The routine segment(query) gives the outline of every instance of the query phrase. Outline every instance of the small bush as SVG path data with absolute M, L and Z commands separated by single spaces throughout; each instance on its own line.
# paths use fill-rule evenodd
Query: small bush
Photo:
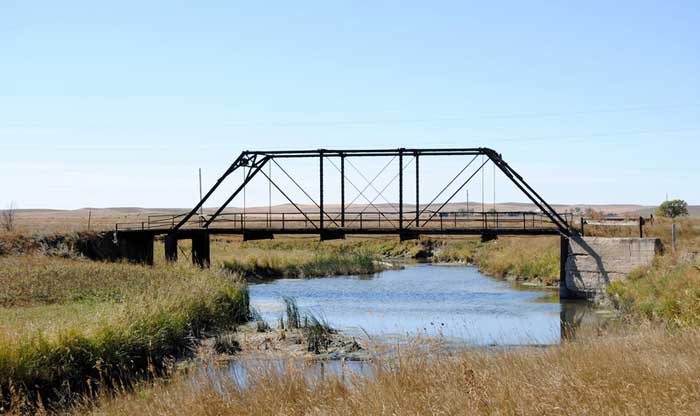
M 240 351 L 241 351 L 241 347 L 237 340 L 235 339 L 235 335 L 231 333 L 224 334 L 216 335 L 214 342 L 214 348 L 217 353 L 224 354 L 228 354 L 232 355 Z

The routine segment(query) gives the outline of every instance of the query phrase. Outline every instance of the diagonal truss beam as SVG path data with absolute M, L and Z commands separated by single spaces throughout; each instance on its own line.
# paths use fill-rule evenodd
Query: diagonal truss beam
M 416 219 L 409 222 L 407 228 L 411 226 L 414 222 L 418 225 L 419 218 L 425 211 L 429 209 L 432 205 L 442 194 L 450 186 L 458 179 L 465 170 L 469 168 L 473 162 L 477 159 L 478 155 L 475 155 L 470 162 L 469 162 L 452 178 L 448 184 L 444 186 L 436 196 L 416 215 Z M 418 212 L 419 208 L 417 205 L 416 209 Z M 440 209 L 446 205 L 444 204 Z
M 501 155 L 496 152 L 492 149 L 485 149 L 485 153 L 504 174 L 550 219 L 553 223 L 557 225 L 562 234 L 568 236 L 578 232 L 569 226 L 567 221 L 548 204 L 523 178 L 502 159 Z
M 414 148 L 400 149 L 352 149 L 332 150 L 328 149 L 308 150 L 254 151 L 243 151 L 193 209 L 184 215 L 181 219 L 170 231 L 176 231 L 185 225 L 199 211 L 212 195 L 233 172 L 242 168 L 249 168 L 244 181 L 215 213 L 202 226 L 206 228 L 219 216 L 228 205 L 250 182 L 270 160 L 290 158 L 327 158 L 337 170 L 338 168 L 331 158 L 362 157 L 396 157 L 402 154 L 413 154 L 416 158 L 430 156 L 473 156 L 486 155 L 512 183 L 555 224 L 562 235 L 568 236 L 577 233 L 561 215 L 528 184 L 525 179 L 503 160 L 500 154 L 491 148 L 481 147 L 477 148 L 434 148 L 418 149 Z M 369 202 L 371 202 L 363 192 L 370 187 L 366 185 L 362 191 L 349 181 L 354 188 L 360 193 L 350 204 L 351 205 L 361 196 Z M 369 203 L 373 208 L 384 215 L 375 204 Z M 419 219 L 417 216 L 410 224 L 418 224 Z M 436 198 L 421 211 L 429 208 Z M 372 186 L 377 191 L 376 187 Z
M 365 182 L 367 182 L 367 186 L 372 188 L 377 194 L 373 200 L 373 201 L 380 197 L 395 211 L 398 209 L 395 206 L 383 196 L 383 192 L 386 188 L 386 186 L 380 191 L 374 186 L 374 182 L 383 172 L 397 157 L 393 157 L 385 166 L 370 182 L 361 171 L 349 160 L 347 161 L 350 166 L 356 171 Z
M 361 197 L 362 197 L 369 201 L 369 200 L 364 193 L 379 176 L 388 168 L 395 158 L 394 156 L 387 164 L 385 164 L 382 168 L 372 179 L 370 182 L 366 178 L 364 179 L 368 182 L 361 191 L 357 189 L 359 188 L 353 184 L 350 180 L 346 178 L 356 190 L 358 190 L 358 195 L 346 206 L 351 206 Z M 328 158 L 329 162 L 338 170 L 343 174 L 341 170 L 337 168 L 337 166 L 333 163 L 332 159 Z M 348 160 L 348 164 L 352 163 Z M 356 170 L 358 169 L 353 166 Z
M 298 189 L 300 189 L 309 200 L 320 210 L 321 208 L 319 204 L 313 199 L 299 183 L 283 168 L 276 160 L 272 159 L 272 162 L 296 185 Z M 338 226 L 337 222 L 326 212 L 324 211 L 325 216 L 337 226 Z M 290 200 L 290 202 L 296 206 L 296 204 Z
M 356 197 L 349 205 L 352 205 L 355 201 L 357 199 L 361 196 L 368 202 L 369 206 L 371 206 L 383 217 L 393 226 L 398 229 L 392 221 L 373 203 L 374 201 L 369 199 L 368 197 L 364 195 L 363 191 L 366 190 L 369 185 L 365 186 L 362 191 L 351 181 L 347 179 L 348 183 L 359 193 Z M 373 180 L 374 181 L 384 170 L 394 160 L 392 159 L 377 175 Z M 328 159 L 331 164 L 337 171 L 342 172 L 331 159 Z M 356 218 L 359 218 L 359 214 Z
M 372 200 L 372 202 L 376 201 L 376 200 L 381 194 L 383 198 L 386 202 L 386 198 L 383 197 L 383 192 L 392 184 L 393 184 L 396 179 L 399 178 L 400 174 L 398 173 L 380 190 L 382 191 L 376 191 L 379 193 Z M 415 158 L 415 157 L 412 159 L 404 166 L 401 168 L 404 170 L 409 167 Z M 370 206 L 365 206 L 360 212 L 360 214 L 364 213 L 367 209 Z M 395 211 L 397 207 L 395 207 L 390 203 L 389 204 Z
M 467 180 L 460 186 L 458 188 L 437 210 L 433 212 L 428 219 L 424 222 L 423 227 L 438 213 L 444 208 L 444 206 L 448 204 L 471 180 L 479 171 L 481 171 L 488 161 L 486 160 L 473 172 L 471 176 L 469 176 Z
M 265 172 L 261 170 L 261 174 L 265 176 L 272 185 L 291 203 L 299 213 L 301 213 L 307 221 L 308 221 L 317 229 L 319 228 L 306 214 L 303 210 L 301 210 L 297 204 L 291 200 L 283 190 L 268 176 Z
M 189 213 L 185 215 L 181 221 L 175 226 L 173 228 L 174 232 L 180 228 L 189 221 L 189 219 L 193 217 L 204 204 L 219 187 L 231 173 L 237 169 L 242 163 L 247 162 L 247 156 L 244 151 L 229 167 L 223 175 L 219 178 L 215 184 L 199 202 Z
M 260 161 L 256 160 L 254 157 L 250 165 L 246 164 L 240 166 L 246 166 L 251 167 L 244 181 L 217 210 L 209 219 L 204 225 L 203 228 L 208 228 L 213 221 L 217 218 L 230 203 L 246 186 L 265 165 L 270 159 L 270 157 L 263 157 Z

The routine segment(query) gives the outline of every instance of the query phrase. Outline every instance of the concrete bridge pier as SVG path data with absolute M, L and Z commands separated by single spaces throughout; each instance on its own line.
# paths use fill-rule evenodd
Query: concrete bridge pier
M 569 238 L 562 237 L 561 244 L 560 285 L 560 295 L 561 299 L 584 298 L 594 298 L 605 295 L 606 289 L 609 284 L 626 278 L 627 274 L 640 267 L 651 265 L 655 256 L 663 253 L 663 244 L 659 238 L 617 238 L 573 236 Z
M 573 297 L 566 284 L 566 277 L 567 275 L 566 266 L 569 254 L 569 238 L 563 235 L 560 238 L 560 274 L 559 293 L 560 299 L 570 299 Z

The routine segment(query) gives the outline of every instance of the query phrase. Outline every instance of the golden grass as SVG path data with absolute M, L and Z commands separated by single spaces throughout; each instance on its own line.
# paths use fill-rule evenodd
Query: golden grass
M 36 256 L 0 256 L 0 407 L 10 405 L 14 408 L 29 409 L 39 403 L 49 404 L 69 399 L 76 393 L 92 388 L 107 386 L 117 381 L 126 383 L 153 370 L 159 372 L 169 358 L 185 354 L 194 346 L 193 341 L 207 331 L 230 327 L 246 319 L 248 312 L 248 300 L 246 288 L 235 277 L 181 265 L 166 266 L 155 268 L 117 263 L 107 263 Z
M 493 277 L 540 284 L 551 286 L 559 284 L 559 237 L 504 237 L 483 244 L 477 240 L 457 241 L 447 241 L 436 251 L 435 260 L 440 261 L 462 261 L 476 265 L 484 273 Z
M 678 327 L 700 327 L 700 259 L 686 259 L 678 255 L 668 254 L 657 258 L 652 266 L 641 268 L 628 275 L 626 280 L 614 282 L 609 285 L 607 291 L 613 301 L 618 308 L 627 314 L 640 316 L 645 319 L 665 322 Z
M 495 415 L 592 414 L 618 415 L 655 414 L 695 415 L 700 404 L 700 356 L 696 353 L 700 347 L 700 333 L 694 331 L 672 334 L 648 327 L 628 333 L 612 334 L 544 349 L 526 348 L 503 351 L 474 350 L 449 354 L 428 354 L 424 352 L 404 351 L 395 359 L 381 360 L 375 364 L 373 377 L 345 375 L 345 381 L 338 375 L 328 374 L 324 377 L 310 377 L 304 368 L 289 366 L 280 374 L 270 371 L 251 369 L 248 388 L 242 389 L 230 382 L 217 380 L 217 386 L 205 376 L 182 377 L 171 382 L 146 386 L 137 393 L 103 401 L 92 413 L 105 416 L 142 414 L 195 415 L 357 415 L 472 414 Z

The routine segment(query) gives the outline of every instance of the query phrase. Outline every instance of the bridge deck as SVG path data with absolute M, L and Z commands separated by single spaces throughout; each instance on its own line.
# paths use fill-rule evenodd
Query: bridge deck
M 407 234 L 430 235 L 559 235 L 558 228 L 543 228 L 442 228 L 414 228 L 401 230 L 385 228 L 367 228 L 363 229 L 353 228 L 331 228 L 322 230 L 310 228 L 250 228 L 246 229 L 236 228 L 213 228 L 209 229 L 189 228 L 178 230 L 174 232 L 181 236 L 207 232 L 211 235 L 235 235 L 256 234 L 297 235 L 318 235 L 324 233 L 331 233 L 345 235 L 398 235 L 403 233 Z M 169 229 L 130 229 L 117 231 L 121 234 L 162 235 L 172 233 Z
M 545 214 L 529 212 L 496 212 L 476 213 L 454 212 L 430 212 L 402 217 L 396 212 L 348 212 L 344 213 L 326 212 L 322 217 L 319 213 L 295 212 L 251 212 L 222 214 L 207 227 L 208 215 L 200 215 L 189 220 L 180 228 L 176 227 L 177 222 L 185 215 L 154 215 L 147 217 L 145 221 L 117 224 L 115 231 L 127 233 L 136 232 L 156 235 L 174 233 L 181 235 L 204 231 L 210 234 L 248 234 L 252 233 L 283 234 L 309 234 L 334 233 L 346 235 L 414 234 L 434 235 L 438 234 L 453 235 L 553 235 L 561 233 L 559 229 Z

